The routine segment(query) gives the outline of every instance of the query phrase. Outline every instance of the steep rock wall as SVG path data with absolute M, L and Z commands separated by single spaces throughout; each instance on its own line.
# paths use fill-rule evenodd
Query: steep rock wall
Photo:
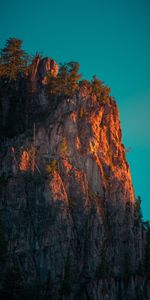
M 55 111 L 50 112 L 48 117 L 42 122 L 35 124 L 35 137 L 32 132 L 21 135 L 13 139 L 5 141 L 2 146 L 1 159 L 1 214 L 2 224 L 5 229 L 7 244 L 7 262 L 3 262 L 2 267 L 4 274 L 8 273 L 8 268 L 16 266 L 23 277 L 23 286 L 28 292 L 28 296 L 31 291 L 31 282 L 38 282 L 38 299 L 83 299 L 100 300 L 108 299 L 112 300 L 127 299 L 149 299 L 149 286 L 145 279 L 136 275 L 144 256 L 144 232 L 141 224 L 134 225 L 134 192 L 129 167 L 125 155 L 125 149 L 122 143 L 120 123 L 118 109 L 114 100 L 110 97 L 106 103 L 100 103 L 95 96 L 79 94 L 60 103 Z

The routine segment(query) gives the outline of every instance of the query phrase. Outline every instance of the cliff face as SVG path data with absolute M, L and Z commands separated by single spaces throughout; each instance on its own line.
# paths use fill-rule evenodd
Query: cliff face
M 32 63 L 33 69 L 32 67 L 31 77 L 32 91 L 36 91 L 37 87 L 38 89 L 39 84 L 41 84 L 45 85 L 47 82 L 47 75 L 48 73 L 56 77 L 58 73 L 58 68 L 59 70 L 57 63 L 52 59 L 47 57 L 45 58 L 41 58 L 40 55 L 37 54 Z
M 22 279 L 20 283 L 20 290 L 27 293 L 27 299 L 33 298 L 38 299 L 83 299 L 100 300 L 108 299 L 112 300 L 127 299 L 150 299 L 149 286 L 146 278 L 139 275 L 139 271 L 144 259 L 144 251 L 145 235 L 141 222 L 137 220 L 134 205 L 134 194 L 129 167 L 125 154 L 125 149 L 122 143 L 119 115 L 116 103 L 110 96 L 106 103 L 99 103 L 95 95 L 91 96 L 88 91 L 81 90 L 73 96 L 60 102 L 55 110 L 49 111 L 44 120 L 35 123 L 32 130 L 13 138 L 2 141 L 2 149 L 0 163 L 1 177 L 1 218 L 7 241 L 7 260 L 2 263 L 4 278 L 9 271 L 16 267 Z M 32 287 L 36 282 L 37 297 Z M 43 94 L 46 104 L 47 96 Z

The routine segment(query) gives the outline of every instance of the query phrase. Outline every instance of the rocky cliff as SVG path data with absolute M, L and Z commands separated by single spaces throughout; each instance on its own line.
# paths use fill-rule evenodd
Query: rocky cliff
M 28 299 L 103 300 L 107 299 L 112 300 L 150 299 L 150 289 L 149 280 L 143 273 L 146 234 L 138 214 L 129 167 L 126 157 L 125 147 L 122 143 L 122 136 L 118 108 L 113 98 L 109 96 L 106 102 L 98 101 L 97 96 L 84 89 L 80 89 L 70 97 L 58 102 L 55 108 L 50 109 L 48 105 L 48 97 L 43 90 L 31 97 L 37 100 L 42 99 L 47 111 L 44 118 L 34 121 L 31 128 L 10 138 L 2 137 L 1 142 L 0 165 L 0 190 L 1 226 L 4 232 L 3 242 L 6 250 L 2 253 L 1 274 L 1 291 L 3 299 L 7 298 L 8 281 L 13 287 L 14 299 Z M 41 76 L 41 84 L 45 85 L 45 72 L 50 70 L 50 60 L 43 60 L 43 64 L 38 61 L 31 78 L 32 87 L 36 88 L 39 76 Z
M 41 58 L 41 57 L 38 53 L 33 60 L 32 64 L 33 68 L 32 67 L 31 77 L 32 91 L 37 91 L 35 90 L 39 87 L 38 86 L 43 84 L 44 86 L 47 82 L 47 75 L 48 73 L 56 77 L 58 73 L 58 64 L 52 59 L 47 57 L 45 58 Z

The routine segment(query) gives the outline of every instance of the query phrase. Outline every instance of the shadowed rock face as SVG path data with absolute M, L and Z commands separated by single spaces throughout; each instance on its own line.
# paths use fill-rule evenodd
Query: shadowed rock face
M 28 300 L 33 288 L 32 283 L 37 283 L 38 299 L 59 299 L 104 300 L 149 299 L 149 286 L 145 277 L 138 276 L 138 270 L 144 259 L 144 246 L 145 240 L 143 228 L 140 222 L 135 227 L 134 216 L 134 194 L 129 167 L 125 155 L 125 149 L 122 143 L 120 123 L 118 109 L 114 100 L 110 97 L 106 103 L 100 104 L 94 96 L 80 94 L 63 101 L 58 105 L 56 110 L 51 112 L 44 122 L 35 124 L 35 137 L 24 134 L 8 141 L 3 146 L 3 152 L 1 156 L 1 179 L 5 171 L 5 177 L 1 183 L 1 200 L 2 222 L 5 229 L 6 238 L 8 245 L 7 262 L 2 264 L 4 273 L 15 265 L 23 276 L 22 285 L 28 296 Z M 38 62 L 35 74 L 40 74 L 43 83 L 45 70 L 49 70 L 51 63 L 47 58 L 44 62 Z
M 10 137 L 15 136 L 24 132 L 32 126 L 35 118 L 39 121 L 40 116 L 47 111 L 47 113 L 50 109 L 51 104 L 49 102 L 48 95 L 46 98 L 45 92 L 47 81 L 48 76 L 57 77 L 59 67 L 57 63 L 53 59 L 46 57 L 42 58 L 38 55 L 36 55 L 30 67 L 30 71 L 27 77 L 18 76 L 15 81 L 8 81 L 4 78 L 0 78 L 0 135 Z

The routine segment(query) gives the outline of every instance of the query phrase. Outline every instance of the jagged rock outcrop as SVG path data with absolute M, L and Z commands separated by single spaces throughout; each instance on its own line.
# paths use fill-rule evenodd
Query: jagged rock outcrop
M 139 221 L 135 223 L 134 192 L 129 167 L 126 160 L 125 151 L 122 141 L 118 109 L 116 103 L 110 96 L 106 103 L 100 103 L 95 96 L 91 96 L 87 90 L 84 94 L 79 91 L 72 97 L 60 102 L 55 110 L 51 111 L 41 123 L 36 122 L 34 130 L 25 133 L 14 138 L 3 141 L 0 161 L 1 195 L 0 201 L 2 226 L 5 230 L 5 236 L 7 243 L 7 260 L 2 262 L 2 287 L 5 286 L 6 274 L 17 267 L 17 274 L 20 274 L 20 298 L 24 294 L 25 299 L 67 299 L 72 300 L 77 299 L 106 300 L 150 299 L 150 287 L 147 279 L 138 272 L 143 263 L 144 257 L 145 233 L 142 225 Z M 40 74 L 43 83 L 45 71 L 49 70 L 50 61 L 45 60 L 42 66 L 39 61 L 35 70 L 33 82 L 36 82 L 36 74 Z M 37 286 L 38 296 L 36 296 L 33 286 Z
M 52 59 L 47 57 L 43 58 L 39 57 L 41 56 L 37 54 L 34 59 L 32 63 L 32 70 L 31 77 L 32 91 L 34 91 L 35 92 L 38 86 L 41 84 L 45 85 L 47 82 L 47 75 L 48 73 L 55 77 L 57 76 L 59 67 L 58 68 L 58 64 Z
M 57 77 L 58 71 L 58 64 L 52 59 L 47 57 L 41 58 L 41 56 L 37 54 L 33 60 L 32 64 L 30 66 L 30 71 L 28 75 L 24 77 L 19 76 L 14 80 L 10 81 L 4 78 L 0 79 L 0 134 L 3 136 L 12 137 L 24 132 L 24 131 L 32 127 L 36 115 L 38 122 L 43 113 L 48 111 L 49 104 L 49 100 L 45 93 L 45 89 L 47 82 L 47 76 L 48 74 L 55 78 Z

